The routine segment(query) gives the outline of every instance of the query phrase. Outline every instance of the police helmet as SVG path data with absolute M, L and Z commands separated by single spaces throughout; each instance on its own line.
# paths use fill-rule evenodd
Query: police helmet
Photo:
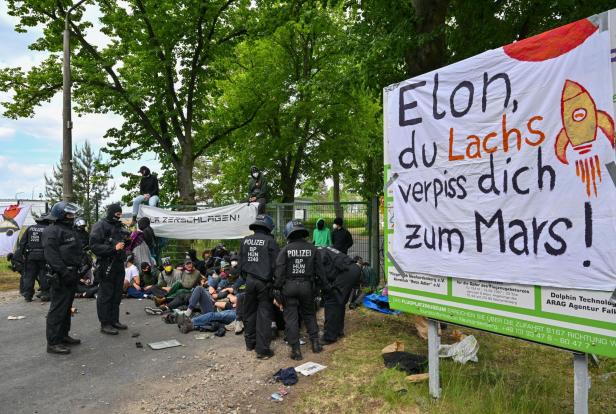
M 48 216 L 50 221 L 51 220 L 55 221 L 59 220 L 63 220 L 67 214 L 77 214 L 80 210 L 79 206 L 75 205 L 75 204 L 63 201 L 61 201 L 54 204 Z
M 286 239 L 308 237 L 309 233 L 301 220 L 290 220 L 286 225 L 284 231 L 284 235 Z
M 263 214 L 259 214 L 258 216 L 257 214 L 255 221 L 251 224 L 249 225 L 249 229 L 254 231 L 258 228 L 262 228 L 268 232 L 270 232 L 274 229 L 274 225 L 273 220 L 270 216 Z
M 82 229 L 86 229 L 85 228 L 87 224 L 85 219 L 81 217 L 79 217 L 75 219 L 75 224 L 74 222 L 75 227 Z

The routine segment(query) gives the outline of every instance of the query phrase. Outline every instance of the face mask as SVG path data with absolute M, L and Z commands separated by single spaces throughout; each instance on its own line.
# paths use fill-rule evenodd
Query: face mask
M 165 266 L 164 268 L 165 272 L 170 273 L 172 270 L 172 266 Z
M 251 176 L 255 179 L 257 179 L 259 175 L 258 173 L 251 173 Z
M 340 227 L 336 224 L 333 224 L 333 229 L 337 229 Z
M 231 262 L 231 266 L 233 267 L 237 266 L 238 262 L 239 261 L 234 260 L 232 261 Z

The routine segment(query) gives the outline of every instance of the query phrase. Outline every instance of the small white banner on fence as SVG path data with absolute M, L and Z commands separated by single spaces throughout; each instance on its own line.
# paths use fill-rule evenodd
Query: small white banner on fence
M 239 239 L 253 233 L 248 227 L 255 219 L 257 214 L 257 203 L 248 204 L 243 203 L 214 208 L 194 211 L 173 211 L 144 205 L 140 206 L 139 217 L 148 217 L 151 222 L 151 226 L 157 237 L 180 239 L 200 239 L 204 240 Z

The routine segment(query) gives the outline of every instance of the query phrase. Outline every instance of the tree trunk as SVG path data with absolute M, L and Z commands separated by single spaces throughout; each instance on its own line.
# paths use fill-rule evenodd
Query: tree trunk
M 180 204 L 190 206 L 195 205 L 195 194 L 196 194 L 193 181 L 193 175 L 194 161 L 190 153 L 187 150 L 186 155 L 182 157 L 181 162 L 176 166 L 177 174 L 177 182 L 180 199 Z
M 337 168 L 335 166 L 332 173 L 333 185 L 333 196 L 334 208 L 336 217 L 340 217 L 343 218 L 343 211 L 342 207 L 340 203 L 340 174 Z
M 445 65 L 447 61 L 447 54 L 445 32 L 445 21 L 450 0 L 411 0 L 412 4 L 414 8 L 417 21 L 416 29 L 418 35 L 427 34 L 434 34 L 434 37 L 428 38 L 424 44 L 407 50 L 405 54 L 405 61 L 407 69 L 407 75 L 411 77 L 419 75 Z

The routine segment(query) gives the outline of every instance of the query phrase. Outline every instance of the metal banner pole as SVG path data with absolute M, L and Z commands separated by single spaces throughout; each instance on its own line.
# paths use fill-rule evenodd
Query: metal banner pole
M 588 373 L 588 355 L 584 353 L 574 353 L 574 414 L 588 414 L 588 397 L 590 385 L 590 379 Z
M 428 319 L 428 353 L 429 375 L 429 391 L 431 396 L 436 399 L 440 398 L 441 392 L 439 374 L 439 356 L 440 338 L 438 331 L 439 322 L 434 320 Z

